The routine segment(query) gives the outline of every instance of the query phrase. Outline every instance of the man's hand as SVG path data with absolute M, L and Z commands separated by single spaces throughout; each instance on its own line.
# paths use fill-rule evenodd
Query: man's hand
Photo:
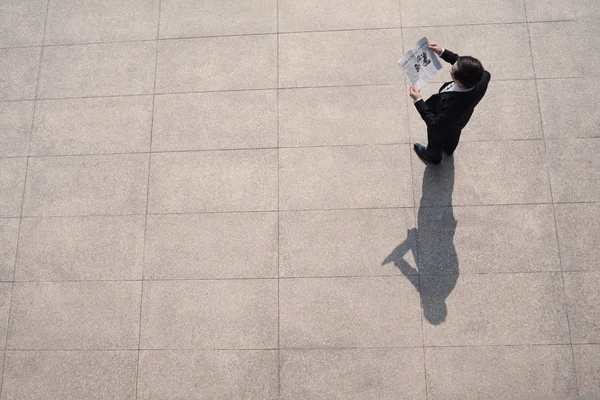
M 420 91 L 415 88 L 414 86 L 411 86 L 409 92 L 410 97 L 415 101 L 421 98 L 422 97 Z
M 428 46 L 428 48 L 439 56 L 442 52 L 443 50 L 441 46 L 436 42 L 431 42 Z

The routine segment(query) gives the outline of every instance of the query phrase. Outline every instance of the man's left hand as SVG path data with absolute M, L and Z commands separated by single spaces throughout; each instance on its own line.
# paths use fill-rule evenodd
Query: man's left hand
M 420 91 L 415 88 L 414 86 L 411 86 L 409 92 L 410 97 L 415 101 L 421 98 L 422 97 Z

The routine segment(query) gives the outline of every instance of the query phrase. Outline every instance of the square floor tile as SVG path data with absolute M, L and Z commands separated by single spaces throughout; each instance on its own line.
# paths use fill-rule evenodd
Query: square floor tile
M 0 217 L 19 217 L 21 213 L 21 206 L 23 198 L 23 194 L 26 172 L 28 163 L 26 158 L 0 158 Z
M 378 0 L 374 1 L 360 0 L 351 2 L 319 0 L 304 1 L 300 2 L 291 0 L 279 0 L 279 32 L 300 31 L 311 31 L 380 28 L 395 28 L 400 27 L 400 5 L 398 1 L 392 0 Z
M 277 90 L 256 90 L 252 91 L 219 92 L 186 94 L 158 95 L 155 99 L 154 120 L 152 142 L 153 151 L 231 149 L 277 147 Z
M 216 0 L 205 0 L 200 2 L 193 0 L 161 0 L 161 7 L 160 38 L 167 38 L 236 35 L 242 34 L 273 33 L 277 32 L 277 0 L 262 0 L 227 2 Z
M 402 55 L 401 29 L 387 29 L 385 30 L 368 30 L 300 33 L 280 34 L 279 39 L 279 87 L 300 87 L 396 83 L 403 82 L 403 75 L 396 62 Z
M 83 2 L 75 2 L 67 0 L 51 0 L 49 3 L 45 37 L 45 44 L 81 43 L 88 42 L 105 42 L 143 40 L 156 39 L 158 27 L 159 0 L 130 0 L 126 1 L 114 0 L 87 0 Z
M 151 213 L 178 213 L 228 211 L 264 211 L 277 209 L 277 150 L 240 150 L 238 151 L 221 151 L 153 154 L 150 178 L 149 209 Z
M 569 320 L 571 331 L 571 335 L 573 343 L 585 343 L 596 344 L 600 342 L 600 272 L 597 271 L 593 272 L 565 272 L 564 277 L 569 316 Z
M 538 78 L 577 77 L 582 76 L 582 70 L 576 56 L 586 51 L 581 40 L 581 30 L 577 21 L 569 21 L 567 22 L 553 22 L 533 23 L 529 24 L 529 28 L 531 40 L 531 45 L 536 76 Z
M 241 89 L 260 89 L 277 87 L 277 35 L 250 35 L 246 36 L 214 37 L 206 38 L 168 40 L 159 42 L 156 78 L 156 92 L 163 93 L 201 91 L 211 91 Z
M 341 399 L 397 399 L 399 395 L 407 399 L 425 399 L 425 381 L 423 373 L 423 351 L 419 348 L 374 349 L 319 349 L 281 350 L 281 399 L 320 399 L 327 400 L 336 398 Z
M 44 25 L 48 0 L 32 0 L 28 1 L 16 0 L 5 0 L 0 3 L 0 47 L 37 46 L 42 45 L 44 30 Z
M 593 107 L 589 107 L 589 99 L 594 97 L 600 90 L 600 83 L 598 79 L 591 77 L 585 79 L 577 78 L 543 79 L 537 81 L 539 100 L 545 138 L 600 137 L 600 109 Z
M 429 346 L 507 345 L 528 344 L 566 344 L 570 342 L 561 273 L 527 273 L 525 274 L 473 274 L 457 276 L 453 275 L 422 275 L 420 280 L 421 284 L 421 296 L 425 321 L 424 328 L 425 344 Z
M 347 208 L 410 207 L 413 203 L 412 182 L 410 176 L 410 156 L 407 145 L 318 147 L 308 148 L 280 149 L 280 187 L 279 192 L 281 209 L 292 210 Z
M 574 345 L 573 350 L 575 358 L 575 364 L 577 372 L 577 380 L 579 388 L 579 395 L 585 399 L 591 399 L 600 397 L 600 363 L 597 361 L 600 360 L 600 345 Z
M 480 60 L 486 70 L 490 72 L 492 81 L 496 80 L 519 79 L 529 79 L 534 78 L 533 64 L 530 54 L 529 34 L 527 24 L 511 24 L 471 25 L 419 28 L 403 28 L 403 35 L 404 49 L 411 49 L 417 41 L 426 35 L 430 42 L 437 41 L 441 46 L 462 56 L 470 55 Z M 449 72 L 450 65 L 443 62 L 443 69 L 434 77 L 433 82 L 450 81 Z M 519 54 L 519 57 L 510 57 L 509 54 Z M 420 5 L 419 10 L 423 12 Z
M 551 203 L 550 188 L 546 164 L 544 144 L 542 141 L 461 142 L 453 157 L 446 157 L 439 166 L 426 167 L 417 156 L 412 157 L 416 199 L 420 199 L 420 206 L 460 205 L 490 205 L 536 203 Z
M 277 347 L 278 317 L 278 289 L 277 280 L 249 279 L 250 280 L 148 281 L 144 284 L 142 315 L 141 349 L 272 349 Z
M 523 0 L 490 0 L 483 2 L 476 0 L 462 0 L 458 2 L 451 0 L 400 0 L 403 26 L 428 26 L 451 25 L 512 23 L 513 22 L 525 22 L 526 18 Z
M 41 49 L 40 47 L 30 47 L 26 48 L 0 49 L 0 100 L 10 100 L 35 99 L 36 95 Z
M 600 150 L 600 138 L 588 139 L 556 140 L 551 140 L 546 142 L 553 197 L 555 202 L 592 202 L 600 200 L 600 159 L 596 156 Z
M 523 399 L 544 398 L 569 399 L 576 398 L 577 387 L 570 346 L 495 346 L 493 347 L 459 347 L 425 348 L 425 355 L 427 370 L 428 398 L 445 400 L 474 398 L 503 399 Z
M 397 246 L 407 251 L 399 257 L 404 257 L 409 265 L 415 265 L 413 251 L 416 251 L 416 236 L 411 233 L 415 228 L 413 208 L 389 210 L 356 210 L 281 212 L 279 216 L 279 238 L 280 251 L 279 269 L 281 277 L 358 276 L 369 276 L 401 274 L 400 270 L 388 259 Z
M 73 280 L 138 280 L 142 277 L 145 216 L 119 216 L 110 217 L 24 218 L 21 224 L 19 247 L 16 271 L 16 280 L 50 281 Z
M 137 349 L 139 337 L 141 282 L 70 282 L 18 283 L 14 284 L 7 349 Z
M 19 228 L 20 222 L 18 218 L 0 218 L 0 281 L 12 281 L 15 267 L 17 247 L 19 232 Z
M 515 205 L 511 206 L 424 207 L 418 210 L 418 240 L 419 270 L 422 274 L 441 273 L 452 273 L 451 269 L 459 270 L 463 273 L 489 273 L 551 271 L 561 271 L 552 205 Z
M 148 154 L 132 154 L 128 155 L 77 156 L 71 157 L 38 157 L 30 159 L 24 202 L 23 214 L 27 216 L 53 216 L 144 213 L 146 209 L 146 204 L 148 177 Z
M 306 278 L 283 279 L 279 282 L 280 326 L 280 347 L 285 348 L 316 348 L 320 347 L 333 348 L 358 347 L 413 347 L 422 346 L 421 327 L 421 317 L 418 292 L 410 282 L 402 277 L 365 277 L 361 278 Z
M 139 399 L 193 398 L 230 400 L 231 399 L 252 399 L 261 400 L 277 398 L 278 388 L 278 352 L 273 350 L 255 351 L 251 350 L 231 351 L 197 351 L 141 350 L 140 355 L 140 366 L 138 388 Z
M 408 143 L 406 105 L 406 94 L 403 86 L 393 85 L 391 86 L 363 86 L 324 88 L 288 89 L 279 91 L 279 144 L 286 147 L 336 145 Z
M 0 156 L 8 157 L 15 156 L 27 156 L 31 130 L 34 107 L 34 103 L 30 101 L 21 101 L 17 102 L 0 102 Z
M 137 94 L 149 94 L 153 92 L 156 51 L 157 42 L 127 42 L 123 43 L 95 44 L 62 46 L 53 46 L 45 48 L 41 67 L 39 89 L 39 98 L 47 98 L 101 96 Z
M 277 248 L 278 242 L 277 213 L 215 213 L 188 215 L 148 215 L 146 238 L 145 279 L 195 279 L 250 278 L 277 278 Z
M 597 223 L 600 219 L 600 204 L 596 203 L 588 203 L 584 204 L 559 204 L 555 205 L 556 222 L 560 246 L 562 269 L 566 271 L 576 271 L 591 270 L 600 271 L 600 247 L 597 245 L 600 240 L 600 225 Z
M 55 100 L 45 100 L 37 102 L 31 145 L 31 155 L 40 155 L 120 153 L 149 151 L 152 120 L 152 96 L 135 96 L 131 97 L 121 97 Z
M 2 399 L 27 400 L 39 399 L 50 400 L 81 399 L 135 399 L 136 387 L 137 357 L 137 351 L 6 351 L 6 358 Z
M 543 137 L 540 115 L 534 80 L 524 80 L 496 81 L 492 80 L 484 97 L 477 107 L 469 122 L 462 132 L 460 141 L 492 141 L 522 139 L 539 139 Z M 411 136 L 413 141 L 420 141 L 427 137 L 427 127 L 414 105 L 409 105 L 409 112 Z M 441 84 L 431 83 L 421 91 L 425 99 L 439 91 Z M 446 74 L 443 69 L 440 74 Z

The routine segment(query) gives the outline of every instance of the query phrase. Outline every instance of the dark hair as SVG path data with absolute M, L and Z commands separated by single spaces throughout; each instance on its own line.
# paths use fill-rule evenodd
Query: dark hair
M 460 56 L 457 62 L 457 69 L 454 73 L 454 78 L 462 84 L 467 88 L 471 88 L 475 86 L 482 78 L 484 69 L 480 61 L 474 57 L 468 56 Z

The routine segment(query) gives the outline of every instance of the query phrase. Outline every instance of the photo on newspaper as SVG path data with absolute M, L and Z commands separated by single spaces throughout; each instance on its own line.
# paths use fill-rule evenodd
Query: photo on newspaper
M 398 62 L 411 85 L 416 87 L 419 90 L 427 83 L 433 79 L 433 78 L 442 67 L 440 62 L 435 53 L 428 49 L 429 42 L 427 38 L 424 37 L 417 42 L 415 46 L 404 55 Z

